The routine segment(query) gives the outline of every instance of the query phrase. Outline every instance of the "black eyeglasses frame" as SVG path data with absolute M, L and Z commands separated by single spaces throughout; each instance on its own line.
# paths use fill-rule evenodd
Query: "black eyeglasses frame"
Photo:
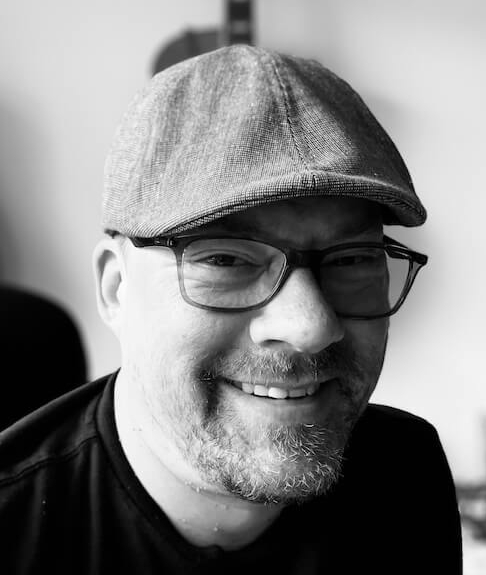
M 428 256 L 410 249 L 403 244 L 387 236 L 383 236 L 383 242 L 351 242 L 339 244 L 320 250 L 296 250 L 274 240 L 269 240 L 246 236 L 233 236 L 229 234 L 217 234 L 211 235 L 190 234 L 186 235 L 162 235 L 148 238 L 128 236 L 133 245 L 138 248 L 151 247 L 163 247 L 170 248 L 176 256 L 179 286 L 182 297 L 188 304 L 201 309 L 226 313 L 235 313 L 255 310 L 266 306 L 280 290 L 293 270 L 302 267 L 310 268 L 315 277 L 318 264 L 326 255 L 345 249 L 361 247 L 376 247 L 384 249 L 390 257 L 398 259 L 406 259 L 409 263 L 408 275 L 402 293 L 394 306 L 386 313 L 367 316 L 347 314 L 335 312 L 338 317 L 347 319 L 367 321 L 391 316 L 397 312 L 405 300 L 411 288 L 420 269 L 428 263 Z M 277 280 L 273 291 L 261 302 L 252 306 L 233 308 L 210 306 L 193 301 L 188 295 L 185 289 L 183 273 L 183 256 L 185 248 L 192 242 L 203 239 L 231 239 L 257 241 L 278 249 L 285 254 L 285 264 Z M 109 235 L 116 236 L 117 232 L 108 231 Z

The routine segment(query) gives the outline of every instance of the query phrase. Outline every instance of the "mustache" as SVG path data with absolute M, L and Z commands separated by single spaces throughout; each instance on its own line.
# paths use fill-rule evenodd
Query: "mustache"
M 295 380 L 318 381 L 338 375 L 353 378 L 360 378 L 367 370 L 364 358 L 360 358 L 349 342 L 342 340 L 333 344 L 316 354 L 299 353 L 290 355 L 284 352 L 271 352 L 264 355 L 238 350 L 213 358 L 206 363 L 200 377 L 204 381 L 211 381 L 218 378 L 224 378 L 233 380 L 254 381 L 259 383 L 285 381 L 289 379 Z

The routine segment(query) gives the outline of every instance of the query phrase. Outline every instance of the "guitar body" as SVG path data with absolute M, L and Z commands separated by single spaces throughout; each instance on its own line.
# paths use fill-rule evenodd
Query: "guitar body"
M 251 0 L 226 0 L 226 22 L 222 29 L 211 29 L 203 31 L 188 30 L 163 47 L 155 58 L 152 70 L 153 75 L 181 61 L 213 50 L 225 45 L 241 43 L 248 44 L 253 44 L 252 5 Z

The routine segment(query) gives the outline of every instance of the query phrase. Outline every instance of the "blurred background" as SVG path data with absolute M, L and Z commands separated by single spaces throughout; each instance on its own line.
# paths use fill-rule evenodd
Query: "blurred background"
M 481 0 L 257 0 L 253 1 L 253 43 L 317 59 L 349 82 L 362 96 L 400 149 L 430 217 L 422 229 L 392 229 L 387 233 L 431 257 L 399 315 L 393 318 L 388 355 L 380 384 L 372 400 L 407 409 L 431 421 L 439 431 L 457 484 L 464 496 L 463 507 L 471 517 L 486 516 L 483 485 L 486 478 L 486 376 L 483 362 L 486 356 L 486 234 L 484 225 L 486 166 L 486 4 Z M 96 378 L 119 367 L 118 344 L 96 314 L 90 253 L 102 234 L 99 222 L 104 160 L 117 124 L 133 94 L 149 79 L 158 58 L 183 37 L 210 43 L 217 38 L 227 16 L 225 0 L 137 0 L 86 0 L 80 3 L 69 0 L 2 0 L 0 46 L 0 282 L 46 296 L 67 310 L 79 329 L 86 355 L 88 379 Z

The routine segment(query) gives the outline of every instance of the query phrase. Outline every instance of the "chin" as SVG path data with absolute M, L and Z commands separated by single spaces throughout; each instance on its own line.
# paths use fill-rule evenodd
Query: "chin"
M 290 464 L 290 468 L 282 465 L 279 473 L 268 473 L 249 474 L 235 481 L 235 478 L 227 478 L 224 486 L 227 491 L 240 498 L 250 502 L 271 505 L 290 505 L 301 504 L 326 494 L 339 479 L 341 470 L 341 459 L 335 457 L 331 463 L 314 462 L 303 465 Z
M 343 460 L 344 442 L 338 441 L 337 436 L 323 427 L 299 425 L 290 427 L 276 426 L 259 435 L 254 435 L 251 442 L 222 441 L 220 436 L 219 446 L 206 442 L 199 451 L 196 466 L 201 476 L 211 484 L 218 485 L 226 492 L 246 501 L 263 504 L 287 505 L 305 502 L 325 494 L 339 479 Z

